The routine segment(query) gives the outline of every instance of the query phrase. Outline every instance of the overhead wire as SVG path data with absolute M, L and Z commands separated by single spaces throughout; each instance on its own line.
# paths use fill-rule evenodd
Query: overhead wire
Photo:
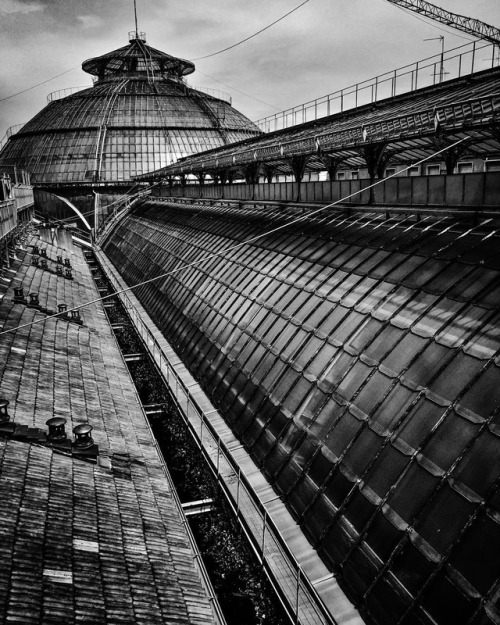
M 132 193 L 132 191 L 135 187 L 139 187 L 139 183 L 136 183 L 129 189 L 115 200 L 106 205 L 104 208 L 109 208 L 121 202 L 125 199 L 128 198 L 133 200 L 140 196 L 144 189 L 141 189 Z M 75 219 L 74 215 L 64 218 L 51 218 L 50 221 L 52 223 L 60 223 L 69 222 Z M 95 210 L 92 209 L 86 212 L 81 213 L 84 217 L 95 214 Z M 149 186 L 148 189 L 149 190 L 162 183 L 154 183 Z
M 0 99 L 0 102 L 2 102 L 12 98 L 16 96 L 27 92 L 37 87 L 47 83 L 51 81 L 80 67 L 80 65 L 74 67 L 48 79 L 34 85 L 23 90 Z
M 213 53 L 192 59 L 189 60 L 194 61 L 201 60 L 215 56 L 234 48 L 251 39 L 255 37 L 271 27 L 284 19 L 296 11 L 311 0 L 304 0 L 303 2 L 279 18 L 263 28 L 249 36 L 223 49 Z
M 201 60 L 212 57 L 234 48 L 255 37 L 284 19 L 296 11 L 311 0 L 304 0 L 303 2 L 279 18 L 258 31 L 238 42 L 216 52 L 190 60 L 193 61 Z M 31 86 L 25 89 L 0 99 L 0 102 L 2 102 L 27 92 L 70 72 L 80 67 L 80 65 L 74 67 L 34 85 Z M 135 12 L 136 28 L 137 33 L 137 16 Z M 134 2 L 134 11 L 136 6 Z M 245 95 L 249 95 L 242 92 Z
M 265 105 L 273 108 L 280 112 L 282 111 L 282 109 L 260 99 L 246 93 L 238 89 L 233 86 L 227 84 L 197 69 L 197 73 L 201 74 L 233 91 L 235 91 L 249 98 Z
M 327 209 L 331 208 L 375 187 L 387 180 L 399 175 L 410 169 L 436 157 L 446 151 L 455 147 L 467 139 L 463 138 L 435 152 L 397 172 L 368 186 L 358 190 L 336 201 L 313 210 L 281 225 L 249 238 L 234 245 L 231 245 L 219 251 L 211 253 L 201 258 L 129 287 L 124 288 L 105 296 L 101 296 L 68 309 L 66 313 L 84 308 L 93 304 L 106 300 L 122 293 L 128 292 L 150 283 L 172 276 L 174 274 L 217 257 L 226 255 L 227 253 L 287 228 L 295 224 L 309 219 Z M 47 321 L 48 319 L 61 317 L 61 313 L 55 313 L 40 319 L 16 326 L 0 332 L 0 336 Z

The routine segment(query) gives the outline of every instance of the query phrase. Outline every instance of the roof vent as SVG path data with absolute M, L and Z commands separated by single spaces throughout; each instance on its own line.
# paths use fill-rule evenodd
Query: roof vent
M 39 254 L 39 250 L 38 245 L 32 245 L 32 252 L 33 254 L 37 254 L 37 255 Z
M 79 310 L 72 310 L 70 311 L 71 317 L 71 321 L 75 322 L 81 325 L 83 324 L 83 322 L 80 316 Z
M 6 398 L 0 397 L 0 422 L 4 422 L 9 421 L 10 417 L 9 413 L 8 412 L 8 407 L 10 403 Z
M 25 303 L 26 301 L 24 295 L 23 287 L 15 287 L 14 290 L 14 301 L 17 302 Z
M 48 426 L 48 431 L 47 438 L 48 442 L 53 442 L 58 443 L 66 440 L 66 435 L 65 428 L 66 420 L 62 417 L 54 417 L 46 421 L 46 425 Z
M 75 437 L 74 447 L 78 450 L 84 450 L 88 449 L 94 445 L 94 442 L 91 436 L 92 428 L 91 424 L 81 424 L 72 429 Z
M 57 255 L 57 263 L 58 263 L 62 264 L 63 262 L 63 257 L 61 255 Z
M 34 292 L 30 293 L 29 294 L 30 302 L 29 300 L 28 306 L 39 308 L 40 308 L 39 297 L 38 293 Z
M 48 267 L 48 262 L 46 257 L 43 257 L 41 260 L 40 264 L 43 269 L 47 269 Z
M 62 265 L 56 265 L 56 274 L 58 275 L 63 276 L 63 269 Z
M 71 263 L 69 258 L 65 258 L 64 261 L 65 266 L 70 267 L 71 267 Z
M 40 256 L 41 256 L 45 258 L 47 257 L 47 252 L 45 248 L 41 248 L 43 249 L 40 249 Z
M 65 277 L 68 279 L 73 279 L 71 267 L 67 267 L 65 273 Z
M 31 260 L 31 264 L 34 266 L 38 266 L 39 262 L 39 257 L 37 256 L 33 256 Z

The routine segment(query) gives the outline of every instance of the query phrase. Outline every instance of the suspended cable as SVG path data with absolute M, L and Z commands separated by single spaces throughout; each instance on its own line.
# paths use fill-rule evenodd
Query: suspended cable
M 282 111 L 282 109 L 260 99 L 250 95 L 246 93 L 215 78 L 197 69 L 197 73 L 201 74 L 210 79 L 226 87 L 227 88 L 237 92 L 247 97 L 265 105 L 273 108 L 280 112 Z
M 271 27 L 284 19 L 288 16 L 296 11 L 311 0 L 306 0 L 279 18 L 260 30 L 242 40 L 234 44 L 216 52 L 200 57 L 195 58 L 190 61 L 196 61 L 212 57 L 234 48 L 251 39 L 255 37 Z
M 368 186 L 358 190 L 336 201 L 313 210 L 281 225 L 249 238 L 234 245 L 231 245 L 217 252 L 212 253 L 190 263 L 188 263 L 169 271 L 129 287 L 124 288 L 108 295 L 97 298 L 74 307 L 67 310 L 66 313 L 83 308 L 101 301 L 106 300 L 122 293 L 128 292 L 150 283 L 163 279 L 217 257 L 224 256 L 232 251 L 287 228 L 295 224 L 309 219 L 327 209 L 331 208 L 375 187 L 392 178 L 435 157 L 448 150 L 453 148 L 467 139 L 463 138 L 450 145 L 435 152 L 397 172 Z M 1 331 L 0 335 L 8 334 L 20 329 L 44 322 L 49 319 L 60 317 L 62 313 L 56 313 L 40 319 L 5 330 Z
M 80 68 L 80 65 L 78 65 L 46 80 L 31 86 L 23 90 L 0 99 L 0 102 L 10 99 L 16 96 L 27 92 L 37 87 L 47 83 L 55 79 L 76 69 Z

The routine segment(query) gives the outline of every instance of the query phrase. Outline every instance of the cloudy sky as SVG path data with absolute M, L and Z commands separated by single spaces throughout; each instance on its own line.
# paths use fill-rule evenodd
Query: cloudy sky
M 189 83 L 196 87 L 222 90 L 233 95 L 233 105 L 254 120 L 439 52 L 440 42 L 423 40 L 444 35 L 446 48 L 467 44 L 471 37 L 417 17 L 390 4 L 385 0 L 309 0 L 304 6 L 258 36 L 222 54 L 196 61 L 197 71 L 189 77 Z M 67 88 L 91 84 L 90 77 L 81 70 L 81 62 L 128 44 L 128 32 L 134 29 L 133 0 L 0 0 L 0 140 L 8 127 L 26 122 L 46 104 L 48 93 Z M 137 0 L 139 30 L 146 32 L 148 44 L 167 53 L 191 60 L 216 52 L 245 38 L 269 24 L 300 4 L 301 0 Z M 500 0 L 435 0 L 441 7 L 500 27 Z M 33 89 L 29 88 L 43 81 L 49 81 Z M 8 97 L 24 90 L 28 91 L 14 97 Z

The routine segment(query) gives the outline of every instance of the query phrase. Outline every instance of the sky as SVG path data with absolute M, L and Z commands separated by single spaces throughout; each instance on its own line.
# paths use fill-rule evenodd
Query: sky
M 440 52 L 440 40 L 425 41 L 444 35 L 446 49 L 466 44 L 471 40 L 468 35 L 420 18 L 383 0 L 310 0 L 295 12 L 259 35 L 224 53 L 196 61 L 196 72 L 187 78 L 193 87 L 224 91 L 232 96 L 234 106 L 251 119 L 255 120 Z M 82 61 L 127 45 L 129 32 L 135 29 L 133 0 L 0 0 L 0 140 L 9 127 L 26 122 L 46 105 L 49 93 L 72 87 L 91 85 L 91 77 L 81 70 Z M 191 60 L 214 53 L 255 33 L 300 4 L 301 0 L 137 0 L 138 30 L 146 32 L 147 44 L 171 55 Z M 479 19 L 500 28 L 500 0 L 436 0 L 436 4 L 447 10 Z M 33 89 L 29 88 L 43 81 L 49 81 Z

